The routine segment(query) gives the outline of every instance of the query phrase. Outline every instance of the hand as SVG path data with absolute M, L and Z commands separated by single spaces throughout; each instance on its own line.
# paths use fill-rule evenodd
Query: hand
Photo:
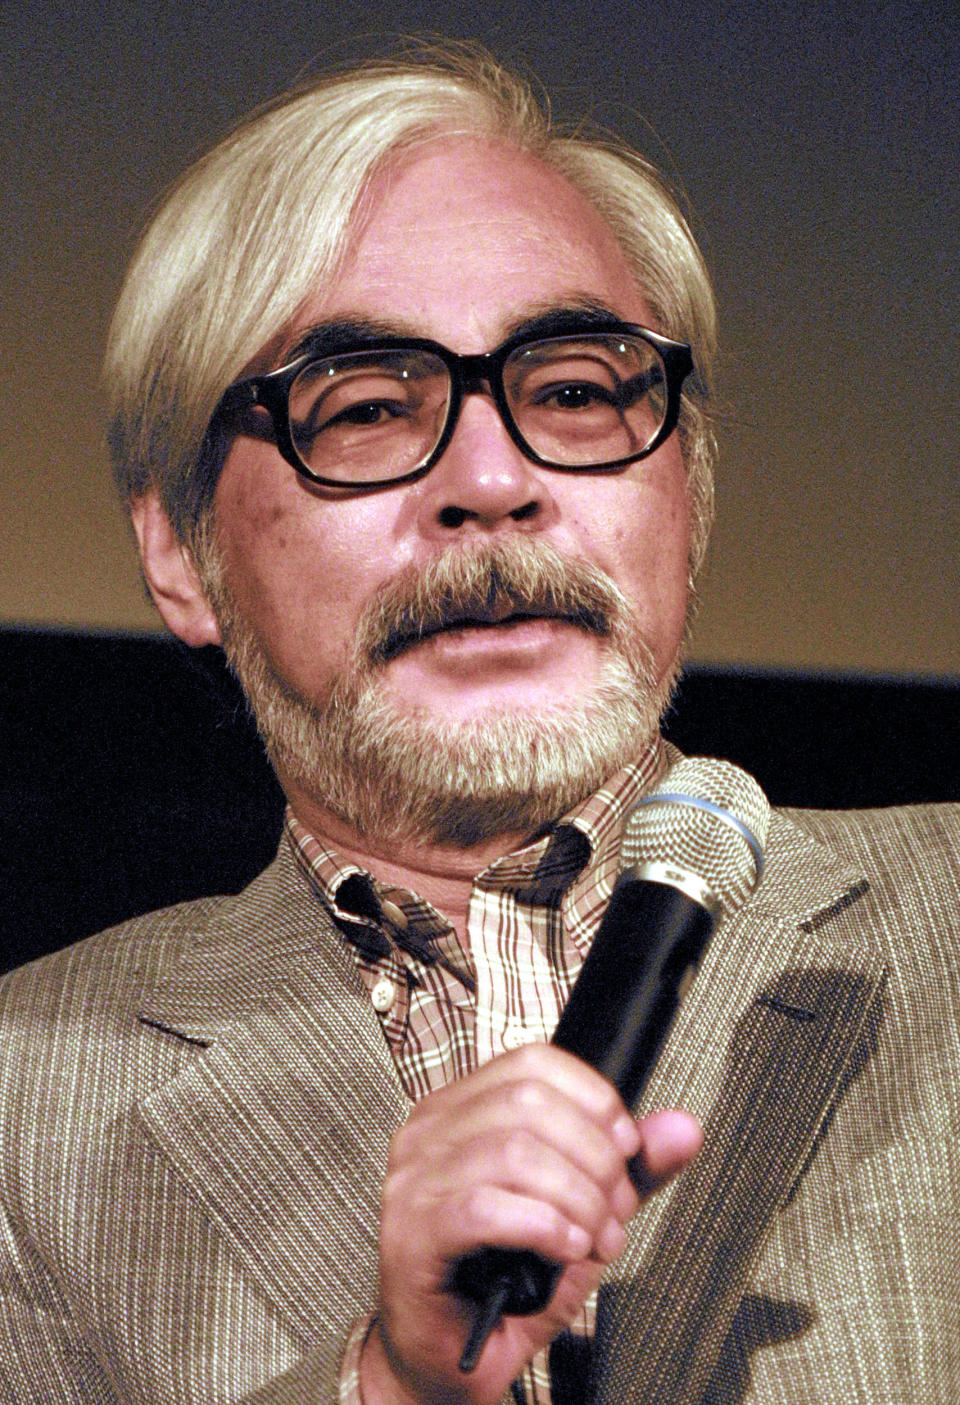
M 393 1142 L 383 1192 L 378 1326 L 364 1349 L 361 1374 L 364 1401 L 496 1405 L 523 1366 L 571 1320 L 625 1243 L 624 1227 L 642 1202 L 635 1185 L 648 1195 L 695 1156 L 703 1138 L 693 1119 L 683 1112 L 657 1113 L 636 1124 L 610 1083 L 580 1059 L 549 1045 L 533 1045 L 506 1055 L 422 1100 Z M 566 1266 L 550 1304 L 540 1315 L 506 1318 L 486 1343 L 475 1370 L 466 1376 L 457 1369 L 473 1311 L 449 1290 L 451 1264 L 464 1254 L 486 1244 L 530 1249 Z

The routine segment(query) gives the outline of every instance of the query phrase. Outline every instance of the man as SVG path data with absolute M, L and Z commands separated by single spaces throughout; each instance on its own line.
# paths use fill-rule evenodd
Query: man
M 635 1121 L 600 1074 L 546 1043 L 612 890 L 624 816 L 669 764 L 657 727 L 676 675 L 709 523 L 712 444 L 705 409 L 714 315 L 703 264 L 677 209 L 644 162 L 624 150 L 555 135 L 524 89 L 490 61 L 459 56 L 375 66 L 326 80 L 254 117 L 186 175 L 152 224 L 127 277 L 108 351 L 114 452 L 151 592 L 168 627 L 188 644 L 222 643 L 246 690 L 290 805 L 278 859 L 245 893 L 142 918 L 8 978 L 3 989 L 1 1394 L 5 1401 L 179 1402 L 605 1400 L 688 1401 L 953 1400 L 957 1385 L 956 1074 L 944 1068 L 957 1033 L 955 973 L 945 955 L 959 908 L 955 815 L 776 818 L 764 885 L 709 951 Z M 470 1374 L 458 1368 L 469 1318 L 451 1275 L 464 1254 L 489 1243 L 533 1249 L 564 1265 L 546 1311 L 503 1320 Z

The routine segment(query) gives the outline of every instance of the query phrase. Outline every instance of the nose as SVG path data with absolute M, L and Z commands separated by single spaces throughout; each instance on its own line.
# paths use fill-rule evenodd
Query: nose
M 513 441 L 489 392 L 473 392 L 465 395 L 454 434 L 439 461 L 422 482 L 421 527 L 427 536 L 450 541 L 456 533 L 487 533 L 505 530 L 542 530 L 555 517 L 555 505 L 542 471 L 531 462 Z

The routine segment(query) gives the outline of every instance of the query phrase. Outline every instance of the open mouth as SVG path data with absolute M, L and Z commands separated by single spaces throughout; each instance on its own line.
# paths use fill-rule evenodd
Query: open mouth
M 417 621 L 407 621 L 391 631 L 376 651 L 375 658 L 384 664 L 403 652 L 441 634 L 476 629 L 487 630 L 505 628 L 530 621 L 546 619 L 567 623 L 597 635 L 607 635 L 608 623 L 600 612 L 587 610 L 568 611 L 558 610 L 554 605 L 516 607 L 512 604 L 500 609 L 491 608 L 459 612 L 451 611 L 443 615 Z

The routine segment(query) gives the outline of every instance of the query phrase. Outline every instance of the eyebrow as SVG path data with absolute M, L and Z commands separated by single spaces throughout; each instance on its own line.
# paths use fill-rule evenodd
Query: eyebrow
M 393 322 L 358 316 L 351 316 L 320 323 L 307 330 L 283 356 L 282 364 L 286 365 L 307 354 L 320 358 L 379 345 L 385 339 L 404 338 L 423 339 L 421 332 L 402 322 Z M 622 320 L 612 309 L 594 299 L 574 297 L 561 303 L 527 311 L 508 323 L 503 341 L 514 336 L 524 336 L 532 339 L 566 335 L 592 325 L 599 325 Z
M 307 330 L 293 346 L 283 354 L 283 364 L 288 364 L 306 354 L 323 357 L 379 344 L 386 338 L 404 337 L 414 335 L 409 328 L 395 323 L 362 317 L 348 317 L 318 324 Z
M 522 336 L 533 338 L 565 335 L 589 327 L 624 320 L 608 306 L 590 298 L 575 297 L 558 304 L 546 306 L 541 310 L 529 312 L 507 325 L 507 337 Z

